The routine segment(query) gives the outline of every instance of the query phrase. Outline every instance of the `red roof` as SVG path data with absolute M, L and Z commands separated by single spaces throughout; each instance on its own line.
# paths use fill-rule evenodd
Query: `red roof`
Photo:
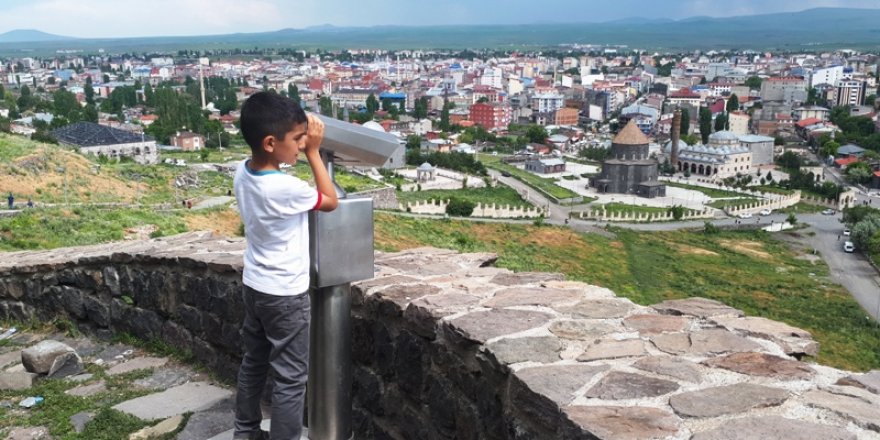
M 709 107 L 711 112 L 714 114 L 718 113 L 722 113 L 725 112 L 725 104 L 724 100 L 717 100 L 716 102 Z
M 670 95 L 671 98 L 700 98 L 700 95 L 698 94 L 693 93 L 690 89 L 686 88 L 683 88 Z
M 797 125 L 800 128 L 804 128 L 808 126 L 816 124 L 822 122 L 822 120 L 818 118 L 809 118 L 798 122 Z
M 853 156 L 847 156 L 849 157 L 842 158 L 835 160 L 835 163 L 840 166 L 847 166 L 853 163 L 858 162 L 859 159 Z

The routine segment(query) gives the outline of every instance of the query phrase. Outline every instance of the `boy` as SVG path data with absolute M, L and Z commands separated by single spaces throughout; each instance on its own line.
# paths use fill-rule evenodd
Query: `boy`
M 308 115 L 293 101 L 273 93 L 260 92 L 251 96 L 242 107 L 241 130 L 252 151 L 252 157 L 239 165 L 234 176 L 234 189 L 247 241 L 243 272 L 243 296 L 245 316 L 241 332 L 246 349 L 238 375 L 234 439 L 261 440 L 300 440 L 305 392 L 308 370 L 310 306 L 308 290 L 310 284 L 309 263 L 308 210 L 332 211 L 338 204 L 336 192 L 319 154 L 324 128 L 323 123 L 312 115 Z M 293 164 L 303 151 L 313 172 L 317 189 L 309 187 L 308 183 L 279 171 L 282 163 Z M 273 374 L 271 429 L 268 434 L 260 429 L 261 416 L 260 401 L 270 366 Z

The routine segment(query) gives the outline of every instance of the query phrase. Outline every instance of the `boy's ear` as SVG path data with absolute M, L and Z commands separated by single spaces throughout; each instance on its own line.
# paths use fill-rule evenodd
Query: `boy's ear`
M 272 153 L 274 149 L 274 145 L 276 141 L 275 137 L 272 135 L 268 135 L 262 139 L 262 149 L 267 153 Z

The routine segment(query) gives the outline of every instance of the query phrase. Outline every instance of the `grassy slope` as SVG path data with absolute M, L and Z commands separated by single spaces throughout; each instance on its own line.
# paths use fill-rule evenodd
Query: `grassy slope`
M 512 207 L 522 206 L 529 207 L 533 205 L 525 201 L 522 198 L 514 189 L 506 186 L 499 186 L 490 188 L 473 188 L 453 190 L 428 190 L 404 192 L 397 192 L 398 200 L 402 203 L 429 200 L 445 200 L 453 197 L 487 205 L 494 203 L 498 206 L 510 205 Z
M 828 281 L 826 266 L 799 259 L 795 253 L 766 233 L 734 232 L 708 236 L 698 232 L 658 232 L 644 233 L 618 229 L 616 241 L 593 234 L 581 235 L 564 228 L 407 219 L 377 214 L 376 229 L 377 247 L 388 251 L 426 245 L 468 251 L 486 251 L 499 253 L 498 265 L 515 270 L 563 272 L 570 278 L 610 288 L 618 294 L 645 305 L 668 299 L 700 296 L 715 299 L 745 311 L 749 316 L 762 316 L 808 330 L 821 345 L 818 362 L 841 368 L 863 370 L 880 367 L 880 330 L 875 322 L 867 321 L 860 307 L 843 288 Z

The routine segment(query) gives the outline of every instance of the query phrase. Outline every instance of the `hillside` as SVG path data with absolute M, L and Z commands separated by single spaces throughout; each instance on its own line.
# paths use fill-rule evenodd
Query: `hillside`
M 34 42 L 56 41 L 67 40 L 72 40 L 71 37 L 60 36 L 36 30 L 13 30 L 11 31 L 0 34 L 0 43 L 11 43 Z
M 100 48 L 113 52 L 139 50 L 172 51 L 182 48 L 223 49 L 259 46 L 264 47 L 285 46 L 307 48 L 459 49 L 484 48 L 531 49 L 569 44 L 620 45 L 646 50 L 669 51 L 700 49 L 732 49 L 821 50 L 831 48 L 873 48 L 880 43 L 880 9 L 818 8 L 797 12 L 720 18 L 698 17 L 676 20 L 635 18 L 599 23 L 573 23 L 498 25 L 398 26 L 350 27 L 321 26 L 303 29 L 285 29 L 273 32 L 202 36 L 67 40 L 63 48 L 93 52 Z M 24 50 L 40 53 L 52 52 L 59 47 L 58 42 L 8 43 L 0 42 L 0 55 L 20 53 Z

